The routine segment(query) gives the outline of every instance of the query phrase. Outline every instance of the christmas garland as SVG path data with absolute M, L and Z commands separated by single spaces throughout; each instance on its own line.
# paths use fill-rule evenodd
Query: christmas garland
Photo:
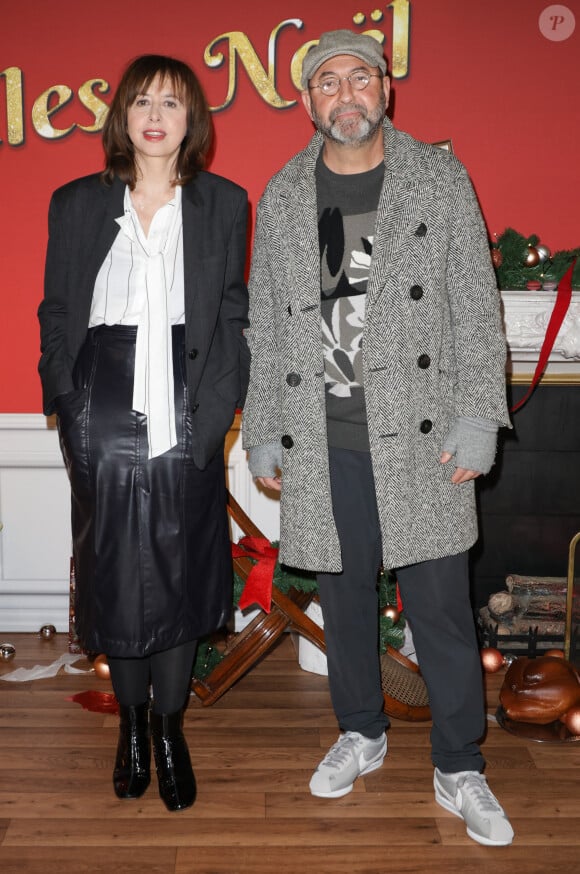
M 540 238 L 536 235 L 525 236 L 511 228 L 507 228 L 491 245 L 491 255 L 500 289 L 529 290 L 537 289 L 554 290 L 575 259 L 576 263 L 572 276 L 572 287 L 580 290 L 580 248 L 556 251 L 553 255 L 546 246 L 540 243 Z
M 381 653 L 385 652 L 387 645 L 400 650 L 404 641 L 405 620 L 397 606 L 397 584 L 393 573 L 380 571 L 378 588 L 379 596 L 379 644 Z M 306 592 L 318 593 L 316 575 L 312 572 L 293 569 L 276 562 L 272 582 L 283 594 L 287 594 L 292 588 Z M 200 641 L 192 676 L 201 679 L 208 676 L 224 657 L 224 653 L 216 646 L 212 637 Z M 238 604 L 247 582 L 234 572 L 233 601 L 234 607 Z M 277 542 L 272 542 L 271 546 L 277 549 Z

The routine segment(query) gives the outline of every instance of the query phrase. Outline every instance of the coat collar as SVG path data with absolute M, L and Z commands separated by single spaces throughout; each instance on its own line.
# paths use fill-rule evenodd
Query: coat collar
M 383 122 L 383 131 L 385 174 L 408 184 L 415 184 L 420 181 L 424 181 L 425 173 L 432 175 L 431 167 L 423 158 L 424 145 L 407 134 L 394 128 L 392 123 L 386 116 Z M 322 134 L 316 132 L 306 147 L 292 159 L 278 175 L 281 185 L 281 191 L 285 191 L 286 195 L 298 201 L 315 185 L 315 171 L 316 163 L 324 142 Z

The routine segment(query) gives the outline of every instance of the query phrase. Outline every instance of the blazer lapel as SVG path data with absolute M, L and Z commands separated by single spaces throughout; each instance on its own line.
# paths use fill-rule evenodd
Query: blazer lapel
M 94 229 L 92 235 L 94 244 L 88 255 L 86 275 L 90 286 L 91 296 L 98 272 L 120 229 L 115 219 L 123 215 L 125 184 L 116 176 L 110 186 L 102 185 L 101 190 L 101 203 L 96 202 L 94 210 L 91 216 L 87 216 L 87 220 L 92 221 Z

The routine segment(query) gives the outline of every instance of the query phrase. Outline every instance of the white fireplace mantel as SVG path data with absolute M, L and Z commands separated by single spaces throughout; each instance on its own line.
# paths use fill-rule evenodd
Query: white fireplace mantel
M 509 351 L 508 372 L 515 377 L 533 374 L 545 336 L 556 298 L 556 291 L 527 291 L 505 290 L 501 292 L 505 328 Z M 580 291 L 575 291 L 564 321 L 557 336 L 544 373 L 546 381 L 580 382 Z

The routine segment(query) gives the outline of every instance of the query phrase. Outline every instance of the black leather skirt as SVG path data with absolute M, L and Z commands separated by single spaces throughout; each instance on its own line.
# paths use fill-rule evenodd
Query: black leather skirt
M 148 461 L 147 417 L 132 409 L 136 327 L 106 326 L 90 329 L 74 369 L 75 390 L 59 398 L 57 408 L 61 446 L 71 485 L 73 551 L 76 575 L 75 627 L 85 649 L 118 657 L 138 657 L 161 651 L 208 634 L 225 623 L 232 611 L 232 573 L 223 452 L 219 452 L 204 471 L 197 469 L 192 459 L 192 433 L 185 375 L 183 324 L 172 328 L 177 445 L 162 455 Z

